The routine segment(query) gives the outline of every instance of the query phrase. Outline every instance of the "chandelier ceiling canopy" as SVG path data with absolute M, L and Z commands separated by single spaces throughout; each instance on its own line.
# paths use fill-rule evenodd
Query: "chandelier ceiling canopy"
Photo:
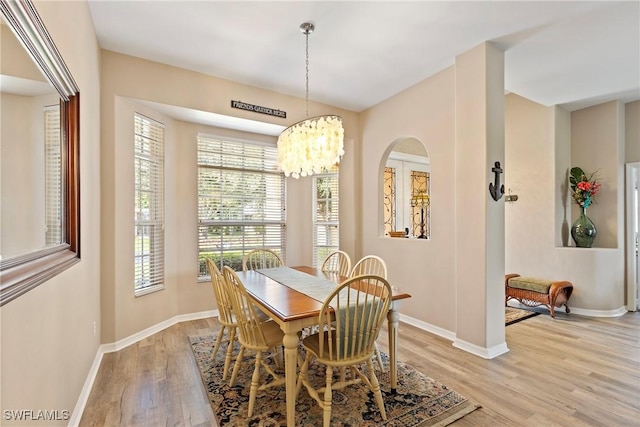
M 285 129 L 278 138 L 278 164 L 285 175 L 297 178 L 307 176 L 328 170 L 339 162 L 344 153 L 344 132 L 341 118 L 336 115 L 326 115 L 309 118 L 308 109 L 309 85 L 309 34 L 314 31 L 315 27 L 312 23 L 302 23 L 300 28 L 306 39 L 306 119 L 296 123 Z

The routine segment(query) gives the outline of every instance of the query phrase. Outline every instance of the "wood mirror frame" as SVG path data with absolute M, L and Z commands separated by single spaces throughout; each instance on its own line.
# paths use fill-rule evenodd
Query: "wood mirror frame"
M 63 242 L 59 245 L 48 247 L 17 256 L 0 260 L 0 307 L 39 285 L 65 270 L 80 260 L 80 182 L 79 159 L 79 97 L 79 90 L 68 69 L 39 16 L 31 0 L 0 0 L 0 9 L 9 26 L 37 66 L 59 93 L 60 99 L 60 120 L 62 155 L 62 170 Z

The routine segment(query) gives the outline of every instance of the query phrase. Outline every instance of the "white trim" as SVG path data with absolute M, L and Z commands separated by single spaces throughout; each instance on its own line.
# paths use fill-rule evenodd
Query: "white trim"
M 405 153 L 401 152 L 393 151 L 389 153 L 388 158 L 389 159 L 393 160 L 406 161 L 414 163 L 426 165 L 430 165 L 429 159 L 425 154 L 424 156 Z
M 74 427 L 79 426 L 80 421 L 82 416 L 91 391 L 101 363 L 103 356 L 102 346 L 100 346 L 97 352 L 80 394 L 72 414 L 69 420 L 68 426 L 72 426 Z
M 495 346 L 489 348 L 481 347 L 463 340 L 456 339 L 453 343 L 453 346 L 485 359 L 492 359 L 503 354 L 508 352 L 509 350 L 505 342 Z
M 126 347 L 165 329 L 183 321 L 201 319 L 211 317 L 215 317 L 219 314 L 217 310 L 211 310 L 202 312 L 178 315 L 136 333 L 111 344 L 104 344 L 100 347 L 105 347 L 105 352 L 109 352 L 118 351 Z
M 584 309 L 572 307 L 570 309 L 572 313 L 568 315 L 574 314 L 591 317 L 618 317 L 623 315 L 627 313 L 627 307 L 624 305 L 616 309 L 610 310 L 596 310 Z
M 425 331 L 452 341 L 455 339 L 455 333 L 439 327 L 430 324 L 413 318 L 402 314 L 400 314 L 399 319 L 401 321 Z
M 207 311 L 177 315 L 165 321 L 159 323 L 114 343 L 101 344 L 97 352 L 78 399 L 72 414 L 69 420 L 68 426 L 73 427 L 78 426 L 82 416 L 96 377 L 104 354 L 120 350 L 143 339 L 174 325 L 181 322 L 201 319 L 218 316 L 218 310 Z
M 634 184 L 637 185 L 640 180 L 640 162 L 635 162 L 625 164 L 626 172 L 625 188 L 626 192 L 626 209 L 625 213 L 626 219 L 625 237 L 626 245 L 626 267 L 627 311 L 636 311 L 638 308 L 636 303 L 638 282 L 640 284 L 640 277 L 636 276 L 638 271 L 635 241 L 634 230 L 639 221 L 637 217 L 639 214 L 634 208 L 635 196 L 636 194 Z
M 165 289 L 164 284 L 157 284 L 155 285 L 149 286 L 134 290 L 134 295 L 136 298 L 156 292 L 161 291 Z
M 578 308 L 571 306 L 570 308 L 570 312 L 568 315 L 574 314 L 583 316 L 588 317 L 616 317 L 624 315 L 627 311 L 626 306 L 622 306 L 616 309 L 610 310 L 594 310 L 588 309 Z M 512 307 L 517 308 L 531 309 L 531 307 L 521 304 L 516 301 L 512 299 L 507 304 Z M 560 307 L 556 307 L 554 311 L 557 313 L 560 312 L 566 312 L 566 308 L 564 305 Z M 547 308 L 543 305 L 540 305 L 541 308 Z

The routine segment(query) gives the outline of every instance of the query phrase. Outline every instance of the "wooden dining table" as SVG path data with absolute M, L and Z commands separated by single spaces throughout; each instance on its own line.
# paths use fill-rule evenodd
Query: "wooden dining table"
M 295 427 L 295 413 L 297 370 L 299 334 L 303 328 L 316 325 L 323 302 L 315 299 L 286 285 L 274 280 L 255 270 L 236 272 L 240 279 L 257 306 L 279 324 L 284 333 L 283 342 L 285 358 L 286 402 L 287 427 Z M 408 293 L 401 292 L 393 286 L 392 302 L 387 314 L 391 389 L 394 393 L 397 387 L 397 368 L 396 364 L 397 350 L 397 336 L 399 316 L 397 309 L 400 301 L 412 297 Z M 317 277 L 333 281 L 338 284 L 348 278 L 334 273 L 326 273 L 316 268 L 305 266 L 292 267 L 292 269 Z

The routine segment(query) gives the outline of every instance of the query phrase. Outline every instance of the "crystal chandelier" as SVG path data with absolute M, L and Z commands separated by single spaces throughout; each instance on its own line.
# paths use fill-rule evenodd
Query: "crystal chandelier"
M 340 162 L 340 158 L 344 153 L 344 133 L 341 117 L 334 115 L 327 115 L 308 118 L 309 79 L 309 34 L 314 31 L 315 27 L 312 23 L 303 23 L 299 26 L 306 39 L 306 119 L 294 124 L 283 131 L 279 137 L 277 145 L 278 151 L 278 163 L 285 176 L 291 176 L 297 178 L 319 173 L 329 169 Z

